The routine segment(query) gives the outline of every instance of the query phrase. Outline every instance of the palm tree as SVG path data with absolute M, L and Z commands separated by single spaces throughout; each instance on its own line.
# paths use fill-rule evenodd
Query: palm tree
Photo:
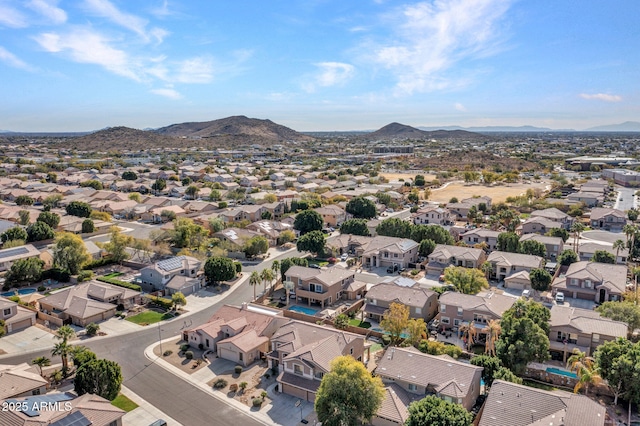
M 578 393 L 580 389 L 584 387 L 585 391 L 585 395 L 588 395 L 589 386 L 593 384 L 596 385 L 603 381 L 599 373 L 599 369 L 596 364 L 594 359 L 592 357 L 588 357 L 585 353 L 578 350 L 579 349 L 574 349 L 571 356 L 568 360 L 568 364 L 571 371 L 576 373 L 579 380 L 574 389 L 574 393 Z
M 45 356 L 41 356 L 32 360 L 32 364 L 38 366 L 38 367 L 40 371 L 40 375 L 43 376 L 43 367 L 46 367 L 51 365 L 51 360 Z
M 484 262 L 483 262 L 481 266 L 481 270 L 485 275 L 488 281 L 489 280 L 492 272 L 493 272 L 493 266 L 490 262 L 486 261 Z
M 620 250 L 625 248 L 625 242 L 619 239 L 617 239 L 613 244 L 613 249 L 617 250 L 616 251 L 616 264 L 619 253 Z
M 460 327 L 460 331 L 464 337 L 466 337 L 467 350 L 470 351 L 475 341 L 475 337 L 477 333 L 477 330 L 475 326 L 475 322 L 472 322 L 467 325 L 463 325 Z
M 580 234 L 584 231 L 585 227 L 581 222 L 577 221 L 575 221 L 571 226 L 570 230 L 574 233 L 574 250 L 577 254 L 578 252 L 578 241 L 580 237 Z
M 75 336 L 75 331 L 68 325 L 64 325 L 57 330 L 54 337 L 61 340 L 61 342 L 55 344 L 52 350 L 52 355 L 60 355 L 62 362 L 62 372 L 65 377 L 68 373 L 68 357 L 71 351 L 71 346 L 67 342 Z
M 495 343 L 499 337 L 501 331 L 500 320 L 489 320 L 487 324 L 488 332 L 486 340 L 485 353 L 495 357 L 496 354 L 495 347 Z
M 277 283 L 279 275 L 280 269 L 280 263 L 278 260 L 274 260 L 271 266 L 271 270 L 272 270 L 275 276 L 276 283 Z
M 250 276 L 249 280 L 249 284 L 253 287 L 253 299 L 255 302 L 256 298 L 256 287 L 260 282 L 261 280 L 260 275 L 257 271 L 253 271 Z
M 633 253 L 633 249 L 635 244 L 635 239 L 637 235 L 638 230 L 636 226 L 632 224 L 626 224 L 623 228 L 623 232 L 625 233 L 627 241 L 627 246 L 629 250 L 629 260 L 632 260 Z
M 270 285 L 273 280 L 275 275 L 271 269 L 263 269 L 260 275 L 260 277 L 263 283 L 265 296 L 267 293 L 267 285 L 268 283 L 270 287 Z

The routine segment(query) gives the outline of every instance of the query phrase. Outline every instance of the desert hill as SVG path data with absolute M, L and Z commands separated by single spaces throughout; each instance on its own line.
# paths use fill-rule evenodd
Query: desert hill
M 387 125 L 374 132 L 367 134 L 361 137 L 368 140 L 417 139 L 418 140 L 435 139 L 442 140 L 479 141 L 488 140 L 486 136 L 476 133 L 463 130 L 444 130 L 426 131 L 406 125 L 395 122 Z

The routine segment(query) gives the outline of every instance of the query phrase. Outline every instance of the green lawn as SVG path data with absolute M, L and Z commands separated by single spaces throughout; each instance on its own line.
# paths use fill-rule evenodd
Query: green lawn
M 125 412 L 129 412 L 137 408 L 138 406 L 137 404 L 124 395 L 122 394 L 118 394 L 118 395 L 111 403 L 112 405 L 121 409 L 125 411 Z
M 379 351 L 383 349 L 383 345 L 379 343 L 375 343 L 371 346 L 370 351 L 371 355 L 372 354 Z
M 105 278 L 114 278 L 123 275 L 123 273 L 119 272 L 114 272 L 104 275 Z
M 361 322 L 360 320 L 356 319 L 352 319 L 350 320 L 349 321 L 349 325 L 357 327 L 359 327 L 367 329 L 371 327 L 371 323 L 364 321 L 366 322 Z
M 126 321 L 127 320 L 136 324 L 141 325 L 147 325 L 156 323 L 163 320 L 168 319 L 174 317 L 169 313 L 161 313 L 153 311 L 145 311 L 130 317 L 126 317 Z

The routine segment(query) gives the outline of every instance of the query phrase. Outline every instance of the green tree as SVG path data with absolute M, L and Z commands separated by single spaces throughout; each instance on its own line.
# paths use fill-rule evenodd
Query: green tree
M 277 239 L 277 245 L 281 245 L 294 241 L 296 237 L 294 232 L 288 229 L 281 232 Z
M 58 227 L 60 220 L 60 216 L 57 214 L 50 212 L 44 211 L 38 215 L 37 221 L 40 221 L 45 223 L 51 227 L 52 229 L 56 229 Z
M 256 290 L 257 286 L 261 283 L 261 279 L 260 275 L 257 271 L 253 271 L 250 275 L 249 280 L 249 284 L 253 289 L 253 299 L 255 302 L 256 298 Z
M 47 173 L 46 181 L 52 183 L 57 183 L 58 176 L 57 175 L 55 172 L 51 172 Z
M 628 372 L 624 367 L 625 362 L 621 362 L 621 358 L 626 355 L 631 351 L 633 344 L 628 340 L 624 338 L 619 338 L 615 340 L 606 342 L 598 347 L 594 355 L 596 365 L 602 378 L 606 380 L 608 385 L 614 396 L 614 406 L 617 405 L 619 396 L 625 391 L 624 386 L 627 377 L 625 377 Z
M 83 365 L 77 370 L 74 382 L 74 390 L 79 396 L 88 393 L 100 396 L 110 401 L 114 400 L 120 391 L 123 379 L 122 375 L 121 368 L 116 362 L 104 359 L 91 361 Z
M 191 185 L 186 188 L 185 193 L 190 199 L 196 199 L 198 194 L 200 190 L 201 189 L 194 185 Z
M 573 351 L 567 362 L 569 369 L 577 375 L 578 381 L 574 388 L 574 393 L 578 393 L 580 389 L 585 388 L 585 395 L 588 395 L 589 386 L 599 384 L 602 380 L 599 374 L 598 368 L 595 362 L 594 358 L 586 356 L 587 355 L 576 348 Z
M 301 258 L 293 257 L 291 258 L 287 258 L 283 259 L 280 263 L 280 270 L 282 282 L 286 280 L 286 273 L 289 268 L 293 266 L 299 266 L 308 267 L 308 260 L 305 258 Z
M 124 171 L 121 176 L 123 180 L 126 180 L 133 181 L 138 179 L 138 175 L 133 171 L 132 171 L 126 170 L 128 171 Z
M 423 187 L 425 184 L 426 183 L 425 178 L 423 175 L 416 175 L 414 179 L 414 186 Z
M 418 225 L 411 225 L 410 228 L 409 238 L 410 238 L 419 243 L 425 239 L 433 240 L 437 244 L 454 245 L 455 241 L 452 235 L 443 227 L 435 224 L 422 224 Z
M 91 233 L 95 232 L 95 227 L 94 223 L 92 219 L 84 219 L 82 223 L 81 228 L 81 232 L 84 233 Z
M 70 355 L 74 365 L 76 369 L 87 363 L 92 361 L 97 360 L 96 354 L 84 346 L 72 346 L 70 349 Z M 95 335 L 99 329 L 98 325 L 94 323 L 91 323 L 86 326 L 88 336 L 89 335 Z M 92 334 L 88 333 L 90 329 L 94 333 Z
M 349 324 L 349 317 L 345 314 L 340 314 L 335 317 L 334 322 L 334 327 L 337 329 L 342 330 L 346 329 Z
M 65 209 L 66 209 L 67 214 L 79 217 L 88 218 L 91 214 L 92 210 L 91 206 L 87 203 L 79 201 L 73 201 L 67 205 Z
M 16 205 L 21 206 L 30 206 L 34 204 L 34 199 L 31 197 L 27 195 L 19 195 L 15 200 Z
M 205 263 L 204 270 L 204 274 L 209 284 L 216 284 L 222 281 L 227 281 L 236 277 L 236 270 L 232 259 L 224 257 L 209 257 Z
M 110 230 L 110 241 L 104 244 L 103 248 L 114 262 L 119 263 L 130 257 L 126 249 L 127 247 L 133 244 L 133 238 L 122 233 L 119 227 L 113 225 Z
M 590 260 L 593 262 L 602 263 L 615 264 L 616 259 L 614 255 L 605 250 L 596 250 L 593 256 Z
M 50 226 L 43 222 L 36 221 L 36 222 L 28 226 L 26 230 L 27 234 L 27 242 L 30 242 L 46 240 L 54 238 L 55 233 Z
M 11 285 L 25 282 L 32 283 L 38 282 L 40 279 L 42 274 L 44 263 L 41 259 L 35 257 L 33 258 L 21 259 L 14 261 L 6 275 L 6 283 Z
M 104 188 L 102 182 L 98 181 L 100 180 L 88 180 L 80 183 L 81 188 L 82 187 L 90 187 L 96 190 L 103 190 Z
M 304 210 L 296 215 L 294 222 L 294 229 L 298 230 L 303 235 L 309 232 L 314 231 L 321 231 L 323 227 L 323 220 L 320 214 L 314 210 Z
M 528 363 L 535 361 L 542 362 L 548 359 L 549 353 L 548 323 L 550 315 L 548 310 L 541 304 L 531 301 L 518 300 L 513 306 L 504 313 L 500 323 L 502 329 L 501 334 L 496 343 L 496 354 L 501 360 L 504 366 L 518 375 L 522 375 Z
M 445 401 L 433 395 L 424 398 L 418 401 L 412 402 L 409 406 L 409 417 L 405 423 L 406 426 L 472 426 L 473 415 L 466 410 L 463 406 L 452 402 Z
M 268 290 L 267 286 L 270 285 L 275 278 L 275 276 L 274 272 L 270 269 L 266 268 L 261 271 L 260 278 L 263 284 L 265 292 L 265 294 L 268 294 Z
M 390 305 L 389 309 L 384 312 L 382 321 L 380 323 L 380 327 L 390 335 L 392 345 L 396 345 L 400 339 L 401 335 L 407 327 L 409 323 L 409 318 L 410 312 L 409 307 L 401 303 L 394 302 Z
M 513 232 L 503 232 L 498 235 L 497 244 L 497 250 L 507 252 L 517 253 L 519 246 L 519 239 L 518 235 Z
M 25 226 L 29 225 L 30 221 L 30 212 L 26 210 L 21 210 L 18 212 L 19 218 L 19 224 L 23 226 Z
M 526 240 L 520 242 L 518 248 L 518 252 L 524 254 L 532 255 L 542 257 L 542 258 L 546 257 L 546 248 L 544 244 L 538 241 L 532 240 Z
M 100 330 L 100 326 L 98 324 L 94 323 L 90 323 L 85 327 L 87 335 L 91 336 L 95 336 L 98 332 Z
M 53 262 L 54 266 L 67 271 L 73 275 L 78 274 L 84 264 L 89 262 L 91 258 L 81 237 L 75 234 L 67 232 L 62 232 L 57 235 L 52 249 L 53 255 Z
M 500 367 L 494 374 L 494 380 L 501 380 L 510 382 L 518 384 L 523 384 L 523 379 L 515 375 L 512 371 L 505 367 Z
M 269 244 L 267 239 L 263 236 L 254 236 L 245 242 L 242 249 L 244 253 L 247 258 L 252 258 L 260 254 L 263 254 L 267 252 L 269 248 Z
M 558 237 L 562 238 L 564 243 L 567 241 L 569 237 L 569 233 L 566 229 L 562 228 L 551 228 L 546 234 L 547 236 Z
M 433 240 L 429 239 L 425 239 L 420 242 L 418 250 L 419 255 L 426 258 L 427 257 L 435 250 L 436 244 Z
M 10 228 L 6 231 L 0 235 L 0 238 L 4 244 L 8 241 L 14 241 L 18 240 L 22 241 L 26 241 L 28 237 L 27 232 L 22 228 L 18 226 Z
M 161 178 L 159 178 L 152 184 L 151 188 L 156 194 L 163 191 L 166 187 L 166 180 Z
M 57 339 L 61 341 L 55 344 L 52 350 L 52 355 L 61 357 L 62 365 L 62 372 L 64 377 L 66 377 L 69 371 L 68 358 L 72 350 L 69 340 L 73 339 L 75 336 L 75 331 L 68 325 L 62 325 L 56 332 L 54 336 Z
M 410 238 L 411 234 L 412 226 L 410 222 L 397 218 L 390 218 L 384 220 L 377 225 L 376 229 L 376 233 L 381 236 L 387 236 L 401 238 Z
M 626 300 L 621 302 L 615 301 L 608 301 L 603 303 L 595 309 L 602 315 L 602 316 L 617 321 L 625 322 L 628 326 L 628 333 L 640 327 L 640 305 L 637 305 L 631 301 Z
M 323 253 L 326 241 L 324 234 L 320 231 L 311 231 L 301 236 L 298 240 L 296 245 L 298 251 L 308 251 L 315 254 Z
M 222 197 L 220 191 L 216 189 L 212 189 L 209 195 L 209 201 L 220 201 Z
M 615 251 L 616 250 L 615 256 L 616 262 L 619 255 L 620 250 L 624 250 L 626 247 L 626 245 L 624 241 L 620 239 L 618 239 L 613 243 L 612 247 Z
M 57 208 L 60 201 L 62 201 L 63 197 L 61 194 L 52 194 L 54 195 L 47 196 L 43 201 L 43 205 L 44 207 L 49 209 L 53 208 Z
M 491 386 L 495 378 L 495 374 L 499 369 L 504 368 L 501 361 L 498 357 L 486 355 L 478 355 L 471 358 L 470 363 L 476 366 L 483 367 L 482 378 L 486 386 L 489 387 Z
M 354 218 L 360 218 L 369 219 L 375 217 L 377 213 L 374 202 L 367 198 L 363 197 L 353 197 L 347 204 L 345 209 L 348 213 L 352 214 Z
M 170 233 L 170 241 L 175 247 L 182 248 L 188 248 L 197 250 L 203 248 L 207 240 L 209 233 L 207 229 L 202 226 L 197 224 L 191 218 L 177 218 L 174 223 L 174 228 Z
M 533 268 L 529 273 L 532 288 L 537 291 L 542 292 L 549 290 L 550 285 L 552 280 L 552 277 L 549 272 L 544 269 L 538 268 Z
M 367 219 L 347 219 L 340 227 L 340 234 L 348 234 L 364 236 L 370 236 L 369 230 L 367 226 Z
M 448 284 L 453 285 L 457 291 L 467 294 L 477 294 L 481 289 L 490 287 L 489 286 L 488 282 L 482 271 L 472 268 L 459 267 L 451 265 L 444 270 L 444 281 Z
M 221 219 L 217 217 L 213 218 L 209 218 L 209 226 L 211 233 L 216 233 L 221 231 L 226 228 L 225 227 L 225 222 Z
M 176 310 L 180 307 L 184 306 L 188 303 L 187 302 L 185 295 L 181 292 L 177 292 L 173 294 L 172 293 L 171 299 L 173 304 L 173 308 Z
M 427 335 L 427 331 L 426 324 L 423 318 L 419 318 L 417 319 L 409 319 L 406 329 L 408 337 L 406 338 L 405 342 L 417 348 L 419 344 Z
M 43 355 L 32 360 L 32 364 L 38 366 L 40 373 L 41 376 L 43 376 L 43 368 L 51 365 L 51 360 Z
M 571 231 L 574 235 L 574 251 L 577 252 L 578 250 L 578 242 L 580 238 L 581 233 L 584 231 L 585 227 L 582 223 L 576 220 L 572 224 L 570 229 Z
M 558 256 L 557 260 L 560 265 L 567 266 L 578 261 L 578 257 L 575 251 L 574 251 L 570 249 L 564 249 Z
M 339 356 L 332 361 L 330 371 L 323 377 L 317 392 L 314 407 L 320 422 L 326 426 L 336 426 L 357 425 L 369 421 L 376 413 L 384 399 L 384 387 L 380 378 L 372 376 L 362 363 L 349 356 Z

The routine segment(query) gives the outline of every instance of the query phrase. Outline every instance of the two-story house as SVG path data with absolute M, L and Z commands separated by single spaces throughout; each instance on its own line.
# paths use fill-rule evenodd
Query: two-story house
M 621 265 L 626 265 L 629 254 L 629 250 L 626 248 L 619 249 L 615 249 L 611 246 L 596 243 L 585 242 L 579 243 L 578 252 L 579 260 L 584 261 L 589 261 L 594 255 L 596 251 L 604 251 L 613 255 L 616 259 L 615 263 Z
M 286 271 L 286 280 L 294 283 L 294 290 L 298 301 L 309 304 L 319 305 L 323 309 L 341 299 L 345 288 L 354 281 L 355 272 L 337 267 L 330 268 L 325 270 L 298 266 L 293 266 Z
M 616 321 L 603 317 L 596 311 L 557 305 L 553 305 L 551 309 L 549 338 L 550 344 L 550 350 L 552 357 L 565 362 L 575 348 L 583 352 L 590 357 L 598 346 L 604 343 L 621 337 L 626 338 L 628 334 L 628 326 L 625 322 Z
M 339 227 L 347 218 L 347 214 L 345 210 L 338 206 L 334 204 L 316 208 L 314 210 L 321 215 L 324 225 L 330 227 Z
M 440 274 L 449 266 L 459 266 L 469 268 L 479 268 L 485 262 L 487 257 L 484 250 L 468 247 L 445 245 L 438 244 L 435 248 L 433 252 L 429 255 L 425 267 L 428 273 L 435 273 Z
M 627 217 L 626 213 L 620 210 L 608 208 L 595 208 L 591 210 L 590 219 L 590 224 L 593 229 L 597 229 L 615 232 L 620 232 L 627 223 Z
M 433 395 L 446 401 L 459 404 L 468 410 L 472 408 L 480 394 L 480 382 L 483 368 L 457 361 L 447 356 L 436 356 L 425 354 L 412 347 L 408 348 L 389 347 L 378 362 L 375 372 L 381 378 L 384 383 L 394 383 L 409 393 L 422 396 Z
M 462 220 L 466 220 L 469 212 L 471 208 L 475 206 L 478 211 L 488 212 L 491 210 L 491 206 L 492 198 L 485 196 L 480 197 L 475 197 L 464 199 L 456 203 L 449 203 L 446 205 L 447 209 L 459 219 Z
M 560 276 L 553 281 L 552 286 L 553 290 L 557 292 L 563 292 L 565 297 L 569 297 L 590 300 L 600 303 L 611 301 L 621 300 L 626 289 L 627 275 L 627 267 L 623 265 L 609 264 L 583 261 L 579 261 L 571 264 L 564 276 Z
M 478 228 L 476 229 L 472 229 L 460 234 L 460 238 L 463 242 L 469 246 L 473 246 L 477 244 L 486 244 L 487 250 L 489 252 L 497 249 L 497 244 L 498 236 L 501 232 L 482 228 Z
M 362 253 L 362 261 L 363 265 L 373 267 L 385 267 L 397 265 L 399 267 L 409 267 L 410 264 L 416 264 L 418 257 L 418 250 L 419 244 L 413 240 L 393 237 L 381 236 L 376 236 L 371 239 Z
M 442 226 L 451 226 L 455 221 L 455 217 L 448 209 L 435 206 L 427 206 L 417 210 L 416 212 L 411 215 L 411 219 L 414 224 L 436 224 Z
M 554 221 L 544 217 L 529 217 L 518 227 L 518 231 L 522 234 L 530 234 L 534 233 L 538 234 L 543 235 L 553 229 L 558 228 L 562 228 L 562 224 L 560 222 Z
M 279 385 L 279 391 L 307 401 L 314 401 L 317 390 L 324 375 L 330 371 L 330 364 L 333 359 L 339 356 L 350 356 L 359 361 L 366 362 L 369 358 L 369 353 L 364 344 L 364 337 L 356 334 L 304 322 L 296 321 L 291 321 L 277 330 L 271 338 L 271 351 L 268 355 L 269 366 L 280 372 L 277 378 Z
M 544 264 L 544 259 L 538 256 L 516 253 L 497 251 L 490 253 L 487 260 L 492 266 L 491 276 L 499 281 L 503 281 L 510 276 L 518 272 L 523 271 L 529 272 L 533 269 L 542 268 Z
M 164 290 L 167 283 L 176 275 L 180 275 L 191 278 L 198 277 L 202 262 L 199 260 L 190 256 L 178 256 L 157 262 L 140 270 L 142 286 L 146 291 L 153 291 Z
M 415 319 L 422 318 L 427 322 L 431 320 L 437 313 L 438 301 L 437 295 L 434 291 L 422 288 L 417 285 L 411 287 L 398 285 L 391 282 L 387 283 L 383 282 L 375 285 L 366 293 L 366 302 L 363 308 L 366 316 L 380 323 L 384 314 L 390 307 L 392 303 L 399 303 L 406 306 L 410 309 L 409 313 L 410 317 Z
M 439 312 L 437 318 L 442 329 L 458 329 L 462 326 L 469 326 L 472 322 L 477 331 L 477 341 L 481 341 L 485 338 L 488 331 L 487 327 L 488 321 L 501 319 L 504 312 L 512 306 L 517 299 L 492 292 L 482 295 L 471 295 L 454 292 L 444 292 L 439 299 Z
M 36 312 L 21 306 L 17 303 L 3 297 L 0 297 L 0 320 L 4 321 L 5 333 L 11 333 L 35 325 L 36 321 Z
M 520 237 L 520 242 L 531 240 L 544 244 L 546 250 L 546 254 L 545 258 L 553 262 L 557 259 L 557 257 L 564 249 L 564 240 L 560 237 L 554 237 L 542 235 L 535 233 L 528 233 L 530 234 L 525 234 Z
M 530 217 L 539 217 L 547 219 L 559 223 L 561 228 L 568 230 L 570 229 L 574 219 L 570 216 L 560 210 L 556 208 L 549 208 L 541 210 L 536 210 L 530 213 Z

